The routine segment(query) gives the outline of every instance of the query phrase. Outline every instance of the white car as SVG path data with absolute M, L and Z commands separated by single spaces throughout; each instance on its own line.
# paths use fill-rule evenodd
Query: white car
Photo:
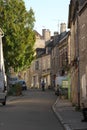
M 0 103 L 2 103 L 2 105 L 6 105 L 6 103 L 7 91 L 2 92 L 1 90 L 0 93 Z
M 6 105 L 7 92 L 7 88 L 6 84 L 8 84 L 4 81 L 3 83 L 3 80 L 0 80 L 0 103 L 2 103 L 2 105 Z M 1 78 L 0 77 L 0 79 L 1 79 Z M 2 79 L 3 79 L 3 78 L 2 77 Z

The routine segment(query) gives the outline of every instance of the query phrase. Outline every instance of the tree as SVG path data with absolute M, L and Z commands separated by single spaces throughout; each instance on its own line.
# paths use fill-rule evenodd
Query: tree
M 9 67 L 13 67 L 16 71 L 21 70 L 25 68 L 29 67 L 30 64 L 34 57 L 34 51 L 33 47 L 35 42 L 35 34 L 33 30 L 34 26 L 35 19 L 33 10 L 31 7 L 29 11 L 26 10 L 25 5 L 23 1 L 24 0 L 0 0 L 0 26 L 4 32 L 4 36 L 3 43 L 4 52 L 5 64 L 6 70 L 7 72 Z

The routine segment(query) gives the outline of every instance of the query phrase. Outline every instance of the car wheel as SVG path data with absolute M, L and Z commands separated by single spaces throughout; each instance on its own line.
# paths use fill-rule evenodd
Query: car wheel
M 7 105 L 6 104 L 6 96 L 4 100 L 2 103 L 3 106 Z
M 4 107 L 6 105 L 6 101 L 5 100 L 2 104 Z

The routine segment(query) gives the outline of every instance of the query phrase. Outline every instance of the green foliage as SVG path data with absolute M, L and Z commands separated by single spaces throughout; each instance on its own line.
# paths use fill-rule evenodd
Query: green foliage
M 5 2 L 2 0 L 0 0 L 0 26 L 4 32 L 3 44 L 4 48 L 4 52 L 5 64 L 6 70 L 7 72 L 9 67 L 13 67 L 15 70 L 16 71 L 21 70 L 28 67 L 31 63 L 34 57 L 33 55 L 34 53 L 33 47 L 35 42 L 35 34 L 33 30 L 35 20 L 34 15 L 34 13 L 31 7 L 29 11 L 26 10 L 25 5 L 23 1 L 24 0 L 6 0 L 6 2 Z
M 18 84 L 16 84 L 13 86 L 11 86 L 8 92 L 8 95 L 11 95 L 18 96 L 22 94 L 22 89 L 21 85 L 17 83 Z

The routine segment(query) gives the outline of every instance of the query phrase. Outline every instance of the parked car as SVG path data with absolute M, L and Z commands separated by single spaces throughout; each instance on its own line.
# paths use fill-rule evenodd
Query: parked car
M 4 79 L 1 73 L 3 72 L 0 72 L 0 102 L 2 105 L 6 105 L 7 93 L 7 85 L 6 87 L 7 84 L 5 80 L 4 82 Z
M 15 85 L 18 81 L 18 77 L 9 77 L 9 85 L 11 86 Z
M 27 88 L 25 80 L 20 80 L 17 82 L 21 85 L 22 89 L 23 90 L 27 90 Z

